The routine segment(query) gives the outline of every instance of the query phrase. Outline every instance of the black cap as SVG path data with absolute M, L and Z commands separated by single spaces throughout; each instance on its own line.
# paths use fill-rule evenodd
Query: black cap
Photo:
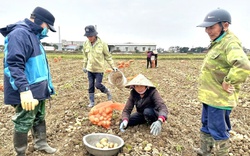
M 85 28 L 85 32 L 84 36 L 88 36 L 86 37 L 91 36 L 96 36 L 98 34 L 94 26 L 92 25 L 87 26 Z
M 55 18 L 54 17 L 49 11 L 41 7 L 36 7 L 32 13 L 31 16 L 35 18 L 39 19 L 44 22 L 48 24 L 49 28 L 52 32 L 56 32 L 55 28 L 54 27 Z

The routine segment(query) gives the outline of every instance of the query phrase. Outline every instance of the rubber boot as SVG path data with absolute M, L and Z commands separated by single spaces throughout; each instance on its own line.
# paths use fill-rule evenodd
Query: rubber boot
M 34 139 L 35 144 L 34 146 L 35 150 L 44 151 L 47 153 L 51 154 L 56 152 L 56 149 L 49 146 L 47 142 L 46 130 L 46 126 L 45 121 L 42 121 L 39 125 L 35 126 L 34 125 L 31 131 Z
M 17 156 L 25 156 L 25 152 L 27 147 L 28 140 L 27 137 L 28 137 L 27 133 L 23 133 L 15 131 L 14 134 L 13 138 L 14 146 L 15 150 L 17 154 Z
M 88 106 L 89 107 L 91 108 L 92 107 L 95 105 L 94 100 L 94 93 L 89 93 L 89 102 L 90 102 Z
M 109 89 L 105 89 L 104 93 L 108 94 L 107 95 L 108 102 L 109 101 L 111 101 L 112 100 L 112 96 L 110 90 Z
M 211 156 L 211 152 L 213 148 L 214 144 L 214 140 L 210 134 L 207 134 L 203 132 L 200 132 L 201 146 L 200 148 L 196 149 L 193 150 L 197 153 L 197 156 Z
M 216 139 L 215 143 L 215 156 L 228 156 L 229 152 L 229 139 L 225 140 L 221 140 L 217 141 Z

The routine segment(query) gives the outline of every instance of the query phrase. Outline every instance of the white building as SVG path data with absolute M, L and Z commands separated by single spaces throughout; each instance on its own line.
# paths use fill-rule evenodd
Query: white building
M 55 51 L 55 47 L 53 46 L 43 46 L 44 50 L 49 51 Z
M 128 53 L 143 52 L 147 51 L 148 50 L 155 50 L 156 48 L 156 44 L 152 43 L 136 43 L 129 42 L 125 43 L 107 43 L 109 48 L 109 51 L 112 52 Z M 64 49 L 68 46 L 70 46 L 74 45 L 78 47 L 82 46 L 84 42 L 85 41 L 72 41 L 62 40 L 62 48 Z
M 73 45 L 82 46 L 85 41 L 73 41 L 61 40 L 61 42 L 64 48 L 65 47 L 69 45 Z
M 125 43 L 108 43 L 109 48 L 110 52 L 121 52 L 125 53 L 132 52 L 144 52 L 148 50 L 155 50 L 156 48 L 156 44 L 150 43 L 136 43 L 129 42 Z

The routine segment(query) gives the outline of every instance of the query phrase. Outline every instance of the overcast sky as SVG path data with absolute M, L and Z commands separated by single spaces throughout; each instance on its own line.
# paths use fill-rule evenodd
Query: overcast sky
M 250 48 L 250 0 L 163 0 L 10 0 L 8 1 L 1 1 L 0 14 L 0 27 L 28 18 L 35 7 L 40 6 L 45 8 L 51 12 L 56 18 L 55 25 L 56 30 L 60 27 L 61 39 L 73 41 L 85 41 L 84 31 L 84 27 L 88 25 L 96 25 L 99 37 L 108 43 L 124 43 L 128 42 L 141 43 L 153 43 L 157 44 L 157 48 L 161 47 L 167 49 L 171 46 L 192 47 L 202 46 L 205 47 L 209 45 L 210 40 L 205 32 L 204 28 L 195 27 L 202 22 L 208 12 L 219 7 L 228 10 L 232 17 L 232 25 L 228 28 L 235 33 L 242 42 L 243 47 Z M 55 43 L 59 43 L 59 31 L 56 33 L 49 32 L 49 37 L 42 40 L 42 42 Z M 4 37 L 0 36 L 0 44 L 3 44 Z

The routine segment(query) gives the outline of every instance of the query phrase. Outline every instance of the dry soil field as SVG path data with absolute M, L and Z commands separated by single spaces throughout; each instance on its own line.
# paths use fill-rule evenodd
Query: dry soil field
M 88 154 L 82 142 L 82 137 L 87 134 L 94 132 L 103 132 L 117 135 L 123 138 L 125 142 L 125 146 L 119 156 L 194 156 L 195 154 L 192 149 L 199 146 L 199 136 L 201 105 L 197 98 L 197 79 L 202 60 L 159 60 L 159 68 L 150 69 L 146 69 L 145 61 L 136 60 L 131 64 L 129 68 L 121 69 L 127 77 L 141 73 L 148 77 L 156 86 L 168 106 L 170 114 L 167 122 L 163 124 L 162 132 L 160 136 L 154 136 L 150 135 L 149 126 L 144 125 L 128 128 L 124 134 L 119 131 L 119 125 L 120 111 L 113 112 L 111 128 L 107 129 L 91 124 L 87 117 L 90 110 L 87 106 L 88 102 L 88 86 L 87 75 L 82 72 L 82 63 L 80 59 L 63 59 L 55 63 L 52 57 L 49 61 L 54 85 L 57 93 L 52 99 L 47 102 L 46 113 L 48 143 L 59 150 L 53 155 L 58 156 L 87 156 Z M 243 86 L 240 99 L 240 104 L 233 111 L 231 115 L 231 121 L 233 133 L 230 140 L 231 145 L 230 154 L 236 156 L 248 156 L 250 152 L 250 93 L 250 81 L 248 80 Z M 15 155 L 12 140 L 13 125 L 11 118 L 14 112 L 13 107 L 3 105 L 3 92 L 0 92 L 0 156 L 11 156 Z M 111 91 L 113 95 L 113 101 L 121 103 L 125 103 L 129 94 L 129 89 L 120 90 L 112 86 L 108 83 L 108 73 L 105 73 L 103 82 Z M 44 156 L 48 154 L 33 150 L 33 146 L 32 137 L 29 133 L 29 144 L 27 152 L 27 156 Z M 105 95 L 96 90 L 96 103 L 108 100 Z M 153 144 L 152 151 L 148 152 L 142 150 L 147 143 Z M 116 63 L 122 60 L 115 60 Z M 2 60 L 0 66 L 2 70 Z M 3 77 L 1 72 L 0 77 Z

